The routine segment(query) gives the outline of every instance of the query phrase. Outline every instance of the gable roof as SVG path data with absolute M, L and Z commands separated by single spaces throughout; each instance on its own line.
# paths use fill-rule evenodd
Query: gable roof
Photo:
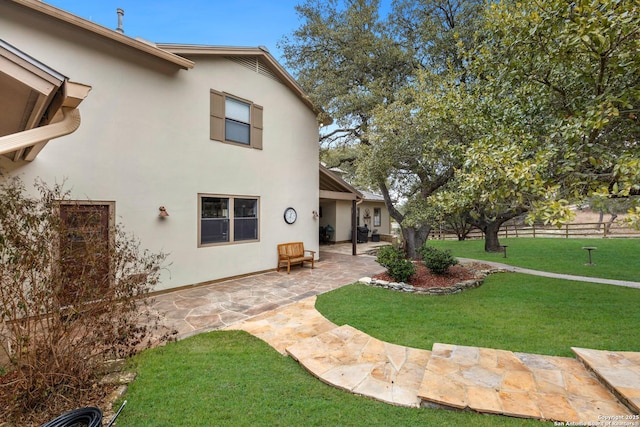
M 24 7 L 75 27 L 83 31 L 87 31 L 136 50 L 142 53 L 150 55 L 178 66 L 184 69 L 190 69 L 194 67 L 195 63 L 182 55 L 200 55 L 232 57 L 255 57 L 280 81 L 293 92 L 315 113 L 322 118 L 322 125 L 328 125 L 332 123 L 332 119 L 319 108 L 314 105 L 306 93 L 293 78 L 273 57 L 265 47 L 234 47 L 176 44 L 158 44 L 129 37 L 119 32 L 97 24 L 45 3 L 39 0 L 8 0 L 14 4 Z
M 54 19 L 71 25 L 83 31 L 89 32 L 137 50 L 142 53 L 150 55 L 178 66 L 184 69 L 188 69 L 193 68 L 194 64 L 192 61 L 159 48 L 151 44 L 132 38 L 121 33 L 82 18 L 38 0 L 8 0 L 17 5 L 27 8 L 32 11 L 45 15 Z
M 157 46 L 166 51 L 183 56 L 207 56 L 222 57 L 234 60 L 253 69 L 257 72 L 272 78 L 282 83 L 298 96 L 307 106 L 317 114 L 323 116 L 323 125 L 328 125 L 332 123 L 332 119 L 326 115 L 323 111 L 315 106 L 304 90 L 295 80 L 279 63 L 270 53 L 266 47 L 243 47 L 221 46 L 198 45 L 188 44 L 168 44 L 158 43 Z

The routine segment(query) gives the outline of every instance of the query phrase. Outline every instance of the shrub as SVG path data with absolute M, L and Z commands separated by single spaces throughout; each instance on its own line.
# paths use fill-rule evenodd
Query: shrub
M 430 246 L 425 243 L 424 245 L 420 247 L 417 251 L 421 256 L 426 267 L 434 274 L 441 275 L 446 273 L 451 266 L 458 264 L 458 260 L 452 256 L 449 250 L 441 250 L 434 247 Z
M 62 204 L 69 206 L 69 194 L 58 185 L 51 189 L 41 182 L 36 184 L 40 197 L 29 196 L 20 179 L 0 177 L 0 375 L 10 376 L 10 381 L 0 381 L 0 418 L 37 411 L 46 413 L 47 409 L 60 412 L 56 405 L 69 405 L 91 390 L 104 359 L 127 357 L 147 345 L 159 317 L 146 309 L 150 299 L 144 297 L 158 281 L 166 255 L 140 251 L 138 241 L 120 227 L 109 226 L 111 239 L 96 235 L 96 216 L 73 207 L 62 209 Z M 154 340 L 167 339 L 156 334 Z
M 380 248 L 377 257 L 376 261 L 381 265 L 387 269 L 387 273 L 395 280 L 399 282 L 407 282 L 411 275 L 415 274 L 415 267 L 411 261 L 406 258 L 404 253 L 394 246 L 385 246 Z

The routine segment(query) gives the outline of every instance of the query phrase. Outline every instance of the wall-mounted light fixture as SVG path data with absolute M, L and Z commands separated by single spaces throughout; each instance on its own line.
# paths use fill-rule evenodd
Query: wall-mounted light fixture
M 311 213 L 313 214 L 313 218 L 316 219 L 319 217 L 318 211 L 315 210 Z
M 165 207 L 164 206 L 160 206 L 159 209 L 160 212 L 159 215 L 160 218 L 168 217 L 169 215 Z

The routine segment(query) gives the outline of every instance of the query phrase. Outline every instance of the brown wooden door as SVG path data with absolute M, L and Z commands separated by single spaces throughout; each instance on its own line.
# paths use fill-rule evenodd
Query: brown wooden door
M 82 204 L 65 204 L 60 206 L 60 212 L 62 224 L 60 247 L 60 270 L 61 276 L 60 298 L 62 303 L 66 305 L 97 298 L 108 289 L 109 281 L 110 218 L 110 204 Z

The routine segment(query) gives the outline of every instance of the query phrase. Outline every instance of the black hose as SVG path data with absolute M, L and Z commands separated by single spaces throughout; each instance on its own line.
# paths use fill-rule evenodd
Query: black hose
M 88 427 L 100 427 L 102 424 L 102 412 L 99 408 L 91 407 L 86 407 L 84 408 L 76 409 L 65 413 L 43 425 L 39 427 L 70 427 L 74 426 L 78 423 L 82 423 Z

